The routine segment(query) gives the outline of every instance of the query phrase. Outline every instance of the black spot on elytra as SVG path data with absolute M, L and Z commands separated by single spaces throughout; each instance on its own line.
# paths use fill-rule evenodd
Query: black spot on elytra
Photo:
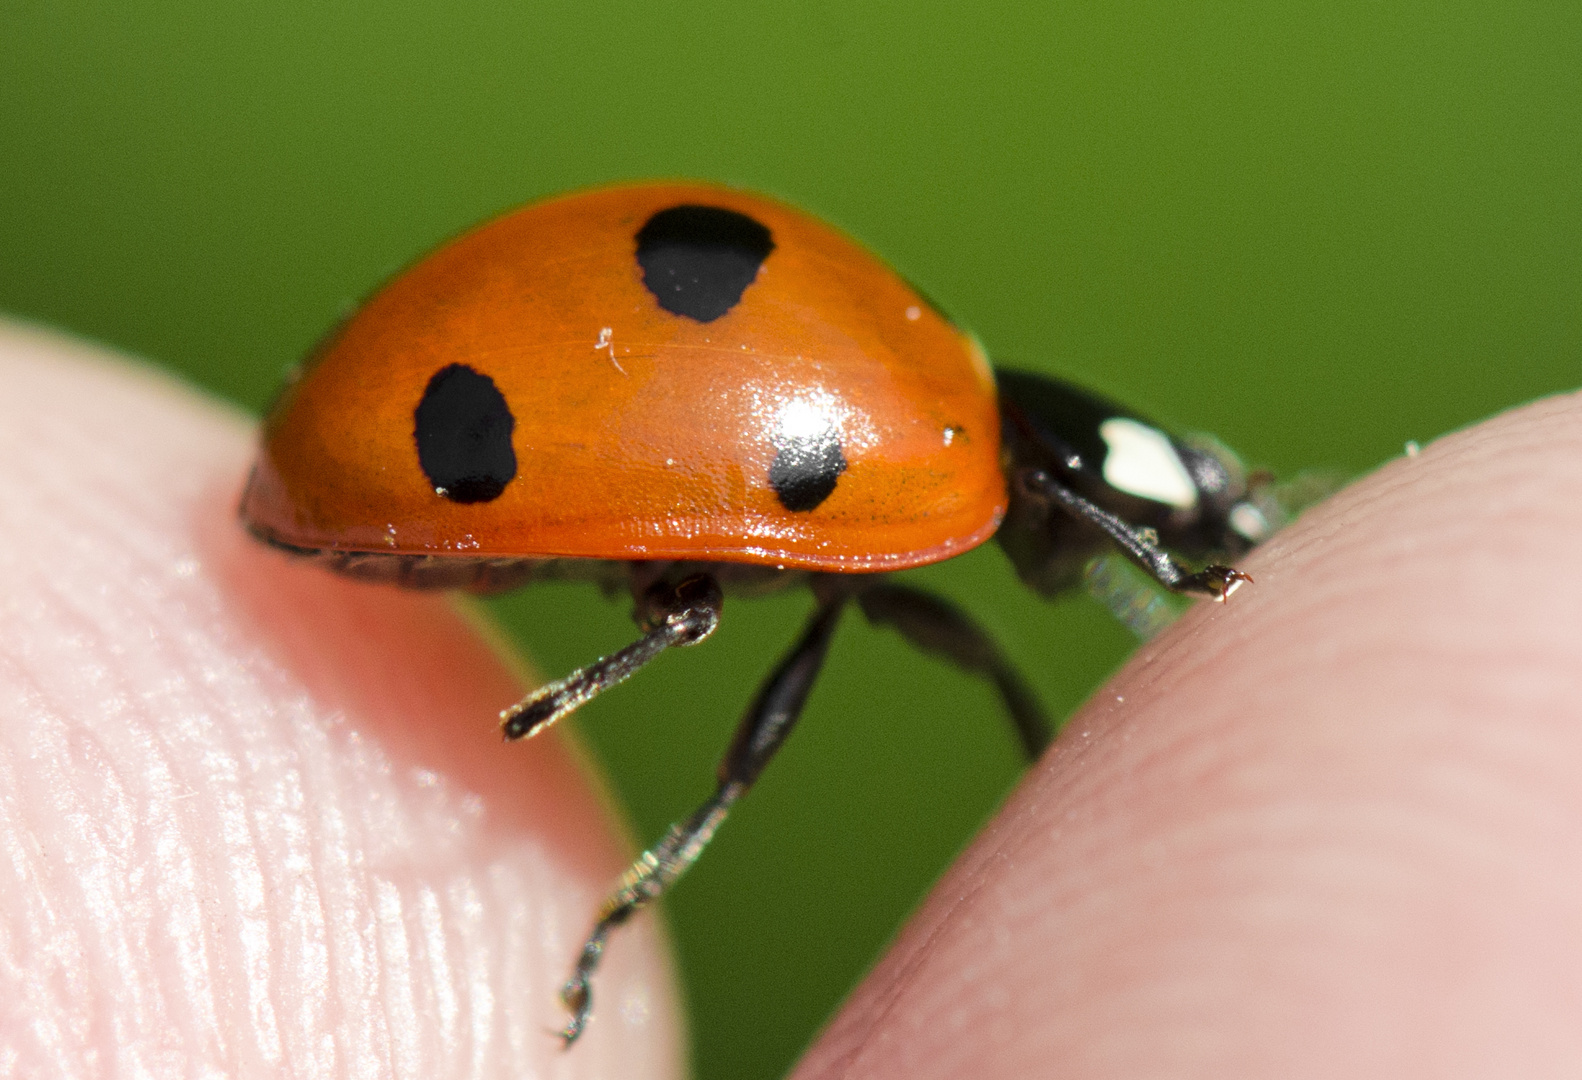
M 744 291 L 755 279 L 762 263 L 775 248 L 769 229 L 745 214 L 717 207 L 682 204 L 654 214 L 637 234 L 637 259 L 643 271 L 644 284 L 666 311 L 706 323 L 721 317 L 740 301 Z
M 792 512 L 806 512 L 815 509 L 832 493 L 840 476 L 847 467 L 838 435 L 832 431 L 816 437 L 791 441 L 780 445 L 769 471 L 769 482 L 783 506 Z
M 451 364 L 433 375 L 414 414 L 414 433 L 420 464 L 437 494 L 457 503 L 488 502 L 498 497 L 516 474 L 517 464 L 511 440 L 515 422 L 506 401 L 491 378 L 461 364 Z

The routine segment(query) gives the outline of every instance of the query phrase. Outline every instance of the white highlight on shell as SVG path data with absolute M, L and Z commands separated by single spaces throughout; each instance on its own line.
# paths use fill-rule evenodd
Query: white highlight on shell
M 1167 436 L 1157 429 L 1129 418 L 1118 417 L 1105 420 L 1098 429 L 1108 449 L 1103 468 L 1105 482 L 1121 491 L 1183 509 L 1191 509 L 1197 505 L 1198 493 L 1189 473 Z
M 821 388 L 801 389 L 793 395 L 774 402 L 772 406 L 772 427 L 776 445 L 807 445 L 833 438 L 837 439 L 847 452 L 872 448 L 879 439 L 871 419 L 862 411 L 854 409 L 839 396 Z
M 822 386 L 755 385 L 721 389 L 721 404 L 728 409 L 733 408 L 739 394 L 746 394 L 746 412 L 755 419 L 776 449 L 791 445 L 807 445 L 806 441 L 835 436 L 849 460 L 853 453 L 870 450 L 880 442 L 879 432 L 871 417 L 844 398 Z
M 839 418 L 831 401 L 806 398 L 794 398 L 780 405 L 776 419 L 776 428 L 781 438 L 791 443 L 812 442 L 827 437 L 830 433 L 839 431 Z

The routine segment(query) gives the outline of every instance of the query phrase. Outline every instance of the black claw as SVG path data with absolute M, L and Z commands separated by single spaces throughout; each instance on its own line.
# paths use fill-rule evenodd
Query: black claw
M 569 1049 L 578 1039 L 586 1027 L 591 1014 L 591 990 L 587 979 L 578 976 L 567 982 L 561 993 L 562 1001 L 573 1015 L 559 1033 L 563 1041 L 563 1049 Z
M 1206 593 L 1212 596 L 1219 602 L 1223 602 L 1243 583 L 1253 583 L 1253 578 L 1244 572 L 1222 565 L 1210 565 L 1197 573 L 1189 576 L 1183 584 L 1194 591 Z

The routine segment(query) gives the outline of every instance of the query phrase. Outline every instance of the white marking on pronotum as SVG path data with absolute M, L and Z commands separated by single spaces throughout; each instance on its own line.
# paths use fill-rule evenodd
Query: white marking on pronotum
M 598 340 L 594 346 L 594 351 L 607 350 L 611 362 L 622 375 L 627 374 L 616 358 L 615 349 L 613 342 L 613 327 L 601 328 Z
M 1198 491 L 1190 475 L 1167 436 L 1157 429 L 1129 418 L 1119 417 L 1105 420 L 1098 429 L 1108 449 L 1103 468 L 1104 480 L 1117 489 L 1183 509 L 1190 509 L 1198 503 Z
M 1235 505 L 1229 513 L 1228 522 L 1231 528 L 1250 542 L 1257 543 L 1267 538 L 1271 530 L 1266 516 L 1254 505 L 1244 502 Z

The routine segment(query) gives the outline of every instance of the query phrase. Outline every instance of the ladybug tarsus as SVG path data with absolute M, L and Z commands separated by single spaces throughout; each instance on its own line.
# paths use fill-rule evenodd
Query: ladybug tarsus
M 591 1017 L 592 1004 L 591 975 L 602 956 L 608 931 L 614 927 L 606 927 L 601 923 L 602 932 L 596 932 L 584 945 L 572 977 L 566 982 L 561 991 L 561 1000 L 572 1016 L 558 1033 L 563 1041 L 563 1049 L 569 1049 L 580 1037 Z
M 697 644 L 712 634 L 719 624 L 723 602 L 723 591 L 711 575 L 697 573 L 672 586 L 660 582 L 645 592 L 638 613 L 638 622 L 646 631 L 638 641 L 544 686 L 500 714 L 503 734 L 508 741 L 535 736 L 604 691 L 626 680 L 668 648 Z

